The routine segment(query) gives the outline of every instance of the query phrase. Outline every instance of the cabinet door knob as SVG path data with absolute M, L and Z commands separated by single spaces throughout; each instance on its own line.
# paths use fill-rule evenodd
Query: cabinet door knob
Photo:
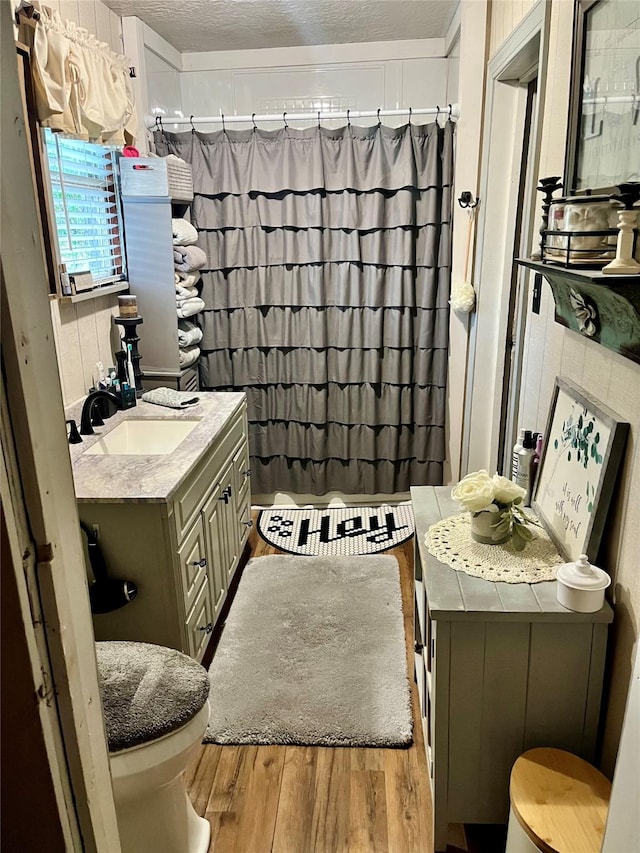
M 249 528 L 253 527 L 253 520 L 247 520 L 249 521 L 244 521 L 243 524 Z
M 251 472 L 250 470 L 246 470 L 242 472 L 243 477 L 248 478 L 251 476 Z
M 213 628 L 213 624 L 210 622 L 205 626 L 200 626 L 195 630 L 200 631 L 204 632 L 208 634 L 212 632 Z
M 194 560 L 191 564 L 195 567 L 199 567 L 204 568 L 207 566 L 207 562 L 206 558 L 202 558 L 198 560 Z
M 229 493 L 228 495 L 226 488 L 221 494 L 219 498 L 220 501 L 224 501 L 225 505 L 229 503 Z

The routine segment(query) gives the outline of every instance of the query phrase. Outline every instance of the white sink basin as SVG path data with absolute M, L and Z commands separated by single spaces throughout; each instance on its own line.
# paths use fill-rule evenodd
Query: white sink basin
M 178 420 L 126 419 L 103 436 L 85 452 L 89 455 L 166 455 L 174 451 L 199 423 L 200 419 Z

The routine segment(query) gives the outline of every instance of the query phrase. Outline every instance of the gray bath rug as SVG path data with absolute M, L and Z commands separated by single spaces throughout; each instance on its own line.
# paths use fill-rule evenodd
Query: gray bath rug
M 265 541 L 285 552 L 305 556 L 361 555 L 379 553 L 401 544 L 411 538 L 415 529 L 411 503 L 405 504 L 356 507 L 333 507 L 322 509 L 279 509 L 263 510 L 258 517 L 258 532 Z
M 222 744 L 290 744 L 303 745 L 401 747 L 412 743 L 412 726 L 398 564 L 394 557 L 382 556 L 313 558 L 275 555 L 252 559 L 246 566 L 209 672 L 211 717 L 204 741 Z

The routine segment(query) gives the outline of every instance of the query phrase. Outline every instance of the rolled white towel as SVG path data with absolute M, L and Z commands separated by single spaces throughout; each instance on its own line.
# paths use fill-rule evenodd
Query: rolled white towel
M 198 236 L 197 232 L 194 226 L 183 218 L 173 218 L 172 222 L 173 244 L 179 246 L 193 245 L 197 242 Z
M 177 304 L 177 313 L 178 317 L 184 319 L 194 315 L 205 309 L 205 303 L 200 297 L 192 297 L 183 301 L 179 304 Z
M 207 257 L 203 250 L 197 246 L 192 245 L 190 246 L 174 246 L 174 264 L 177 271 L 184 272 L 192 272 L 205 266 L 207 262 Z
M 174 274 L 175 276 L 175 283 L 185 287 L 194 287 L 200 281 L 201 277 L 199 272 L 184 273 L 176 271 Z
M 200 296 L 196 287 L 184 287 L 180 285 L 176 285 L 176 299 L 178 303 L 186 299 L 195 297 Z
M 179 363 L 182 368 L 188 367 L 197 361 L 201 353 L 199 346 L 190 346 L 192 347 L 182 348 L 179 349 Z
M 192 322 L 188 320 L 179 320 L 178 325 L 178 341 L 179 347 L 184 348 L 197 344 L 202 340 L 203 333 L 201 329 Z

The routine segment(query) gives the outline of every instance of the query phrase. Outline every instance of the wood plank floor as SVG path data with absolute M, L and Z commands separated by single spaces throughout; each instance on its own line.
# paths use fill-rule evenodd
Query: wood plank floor
M 187 771 L 187 787 L 197 812 L 211 822 L 212 832 L 209 853 L 432 853 L 431 795 L 415 684 L 411 678 L 415 743 L 407 749 L 202 745 Z M 413 540 L 388 552 L 399 561 L 409 673 L 413 674 Z M 250 556 L 258 557 L 279 552 L 259 537 L 254 526 L 249 543 Z M 463 830 L 452 827 L 451 850 L 468 850 Z

